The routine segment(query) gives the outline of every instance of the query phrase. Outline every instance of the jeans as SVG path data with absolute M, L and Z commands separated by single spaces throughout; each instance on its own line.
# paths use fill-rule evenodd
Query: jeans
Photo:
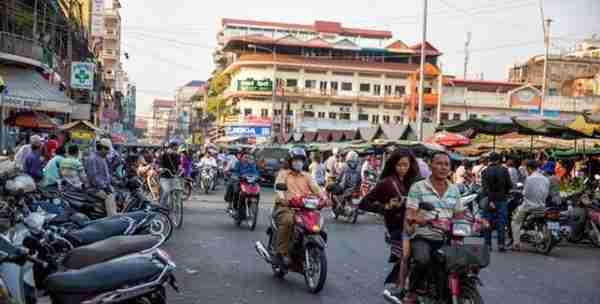
M 168 201 L 168 197 L 171 191 L 176 188 L 176 185 L 177 179 L 173 178 L 167 178 L 161 177 L 160 180 L 160 205 L 163 207 L 168 207 L 167 205 Z
M 107 216 L 108 217 L 118 214 L 115 200 L 115 196 L 114 193 L 110 193 L 104 190 L 95 190 L 95 189 L 90 193 L 97 197 L 103 200 L 104 200 L 105 207 Z
M 491 212 L 488 210 L 484 210 L 483 217 L 491 223 L 495 223 L 495 227 L 497 232 L 498 247 L 503 247 L 505 244 L 505 236 L 506 228 L 508 224 L 508 214 L 507 201 L 496 201 L 494 203 L 496 207 L 496 212 Z M 484 232 L 484 236 L 485 244 L 491 246 L 492 231 L 489 229 Z

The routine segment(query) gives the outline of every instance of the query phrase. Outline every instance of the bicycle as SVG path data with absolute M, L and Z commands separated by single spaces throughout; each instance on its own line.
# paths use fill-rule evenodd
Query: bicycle
M 173 186 L 169 193 L 167 197 L 167 206 L 166 206 L 169 210 L 169 215 L 176 229 L 181 229 L 183 225 L 183 203 L 184 193 L 183 182 L 184 184 L 183 178 L 180 174 L 174 175 L 171 171 L 167 169 L 161 168 L 161 172 L 166 172 L 173 176 L 171 179 L 173 179 Z

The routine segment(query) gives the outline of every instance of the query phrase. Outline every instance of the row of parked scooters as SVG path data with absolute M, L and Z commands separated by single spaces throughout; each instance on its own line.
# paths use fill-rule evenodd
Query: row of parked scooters
M 103 200 L 87 194 L 84 190 L 65 185 L 57 188 L 39 188 L 29 176 L 21 174 L 12 161 L 0 163 L 0 286 L 0 303 L 36 303 L 40 298 L 49 297 L 50 303 L 59 304 L 83 303 L 87 304 L 114 303 L 167 303 L 166 288 L 178 289 L 174 275 L 175 265 L 170 256 L 160 248 L 171 236 L 174 227 L 168 210 L 151 203 L 141 191 L 143 183 L 136 176 L 129 179 L 116 178 L 113 184 L 116 193 L 119 215 L 107 217 Z
M 589 242 L 594 246 L 600 248 L 600 174 L 594 177 L 586 179 L 582 190 L 561 198 L 561 205 L 554 205 L 549 202 L 546 207 L 531 211 L 526 218 L 522 226 L 521 237 L 521 243 L 529 244 L 539 253 L 548 254 L 562 241 L 576 244 Z M 475 185 L 464 188 L 462 199 L 465 205 L 477 214 L 481 208 L 493 209 L 494 205 L 488 203 L 479 186 Z M 515 211 L 523 202 L 523 184 L 519 183 L 510 193 L 508 203 L 508 223 L 512 222 L 512 217 Z M 512 243 L 512 228 L 510 224 L 507 227 L 507 235 Z M 495 225 L 494 220 L 490 224 Z

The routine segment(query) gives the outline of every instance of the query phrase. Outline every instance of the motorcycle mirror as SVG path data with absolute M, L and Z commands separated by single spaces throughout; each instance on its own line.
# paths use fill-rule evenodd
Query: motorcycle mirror
M 284 183 L 278 183 L 275 185 L 275 189 L 279 191 L 287 191 L 288 189 L 286 184 Z
M 422 209 L 426 211 L 431 211 L 435 210 L 435 208 L 431 203 L 425 202 L 423 202 L 419 204 L 419 209 Z

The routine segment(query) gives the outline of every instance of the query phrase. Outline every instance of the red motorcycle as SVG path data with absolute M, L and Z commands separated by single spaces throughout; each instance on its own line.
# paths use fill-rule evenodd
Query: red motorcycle
M 259 181 L 260 181 L 259 176 L 249 175 L 240 177 L 240 192 L 237 200 L 233 204 L 233 208 L 230 212 L 230 214 L 234 220 L 237 226 L 241 226 L 243 223 L 247 223 L 249 229 L 254 230 L 256 226 L 258 217 L 259 209 L 260 188 Z
M 267 248 L 259 241 L 255 242 L 255 247 L 258 253 L 266 262 L 272 266 L 273 273 L 276 277 L 283 278 L 289 271 L 298 273 L 304 276 L 306 285 L 311 293 L 317 293 L 321 291 L 324 286 L 327 275 L 327 260 L 325 251 L 327 240 L 327 234 L 323 229 L 324 222 L 319 211 L 325 206 L 317 196 L 305 196 L 292 199 L 289 207 L 295 210 L 295 227 L 289 250 L 291 262 L 289 267 L 273 264 L 271 257 L 276 254 L 276 247 L 277 227 L 276 223 L 272 220 L 267 232 L 268 239 Z M 286 184 L 276 184 L 276 191 L 287 191 Z
M 432 263 L 423 276 L 424 280 L 419 288 L 411 287 L 418 294 L 418 303 L 465 303 L 482 304 L 483 300 L 477 287 L 482 284 L 479 277 L 480 270 L 488 266 L 490 262 L 490 255 L 489 248 L 482 244 L 464 244 L 464 238 L 474 236 L 480 222 L 471 216 L 467 216 L 463 219 L 440 219 L 436 217 L 429 224 L 431 228 L 444 236 L 444 246 L 432 254 Z M 427 203 L 420 203 L 419 208 L 428 211 L 433 211 L 434 207 Z M 411 264 L 409 277 L 413 276 L 414 266 L 414 260 Z

